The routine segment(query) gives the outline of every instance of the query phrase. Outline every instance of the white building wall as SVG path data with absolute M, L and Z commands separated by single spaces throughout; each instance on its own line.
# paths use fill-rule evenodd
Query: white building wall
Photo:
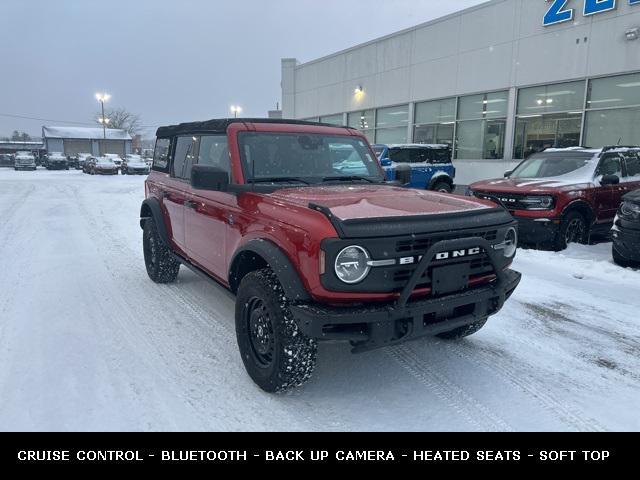
M 283 117 L 300 119 L 462 95 L 510 89 L 513 108 L 517 88 L 613 74 L 640 71 L 640 41 L 626 41 L 625 31 L 632 27 L 640 26 L 640 6 L 630 6 L 627 0 L 618 0 L 617 10 L 587 17 L 582 16 L 582 1 L 571 0 L 567 6 L 576 10 L 573 22 L 543 27 L 543 18 L 550 4 L 544 0 L 494 0 L 489 2 L 407 30 L 301 65 L 294 59 L 284 59 L 282 65 Z M 459 181 L 464 182 L 501 174 L 513 166 L 510 155 L 503 160 L 458 161 Z M 509 116 L 507 128 L 509 142 L 513 140 L 514 116 Z M 357 85 L 363 87 L 364 95 L 353 95 Z M 512 151 L 511 145 L 506 144 L 508 154 Z M 474 167 L 466 170 L 464 163 Z

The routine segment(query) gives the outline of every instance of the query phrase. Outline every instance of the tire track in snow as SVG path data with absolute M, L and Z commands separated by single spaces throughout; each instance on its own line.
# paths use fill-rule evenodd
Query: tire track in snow
M 479 366 L 485 370 L 498 376 L 533 398 L 548 412 L 563 423 L 572 427 L 579 431 L 606 431 L 596 420 L 589 418 L 577 409 L 569 407 L 566 403 L 553 396 L 549 391 L 549 387 L 541 382 L 528 372 L 528 369 L 515 369 L 511 363 L 506 363 L 497 356 L 492 355 L 484 350 L 453 342 L 447 345 L 447 350 L 475 365 Z
M 423 360 L 407 345 L 401 345 L 385 348 L 386 352 L 405 370 L 434 393 L 446 404 L 463 418 L 478 431 L 514 431 L 512 427 L 495 413 L 462 388 L 451 381 L 443 374 L 432 368 Z

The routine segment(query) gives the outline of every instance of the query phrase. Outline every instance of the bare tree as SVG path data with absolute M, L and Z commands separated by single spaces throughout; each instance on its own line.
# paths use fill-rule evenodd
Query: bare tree
M 140 115 L 132 113 L 122 107 L 117 109 L 105 110 L 105 116 L 109 121 L 107 125 L 108 128 L 126 130 L 132 137 L 141 132 L 142 128 Z M 100 124 L 101 114 L 96 115 L 96 123 Z

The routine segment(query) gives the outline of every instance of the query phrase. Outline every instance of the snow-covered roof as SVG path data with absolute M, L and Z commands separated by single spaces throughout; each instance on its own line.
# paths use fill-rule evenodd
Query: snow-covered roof
M 73 127 L 43 126 L 43 138 L 70 139 L 103 139 L 103 129 L 101 128 Z M 132 139 L 130 135 L 127 131 L 118 129 L 106 129 L 106 138 L 109 140 L 130 140 Z
M 410 148 L 431 149 L 446 149 L 451 147 L 445 144 L 377 144 L 373 146 L 385 146 L 392 149 L 399 148 Z

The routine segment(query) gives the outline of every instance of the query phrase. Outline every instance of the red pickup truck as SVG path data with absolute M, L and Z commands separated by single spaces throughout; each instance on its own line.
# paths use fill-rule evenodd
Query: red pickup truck
M 592 235 L 609 233 L 623 195 L 640 188 L 640 147 L 624 147 L 616 146 L 593 149 L 581 148 L 549 149 L 533 155 L 524 161 L 514 170 L 505 174 L 505 178 L 478 182 L 471 185 L 468 193 L 478 198 L 491 200 L 507 208 L 518 221 L 521 242 L 563 251 L 569 243 L 588 243 Z
M 249 375 L 264 391 L 275 392 L 298 386 L 310 378 L 316 364 L 317 341 L 348 341 L 357 353 L 427 335 L 456 339 L 476 332 L 499 310 L 518 285 L 521 275 L 509 268 L 516 253 L 517 237 L 516 223 L 505 209 L 483 200 L 424 191 L 404 189 L 386 181 L 381 167 L 365 137 L 354 129 L 291 120 L 227 119 L 158 128 L 152 170 L 146 182 L 146 197 L 140 213 L 146 269 L 151 279 L 159 284 L 175 281 L 181 264 L 236 293 L 236 333 L 241 356 Z

